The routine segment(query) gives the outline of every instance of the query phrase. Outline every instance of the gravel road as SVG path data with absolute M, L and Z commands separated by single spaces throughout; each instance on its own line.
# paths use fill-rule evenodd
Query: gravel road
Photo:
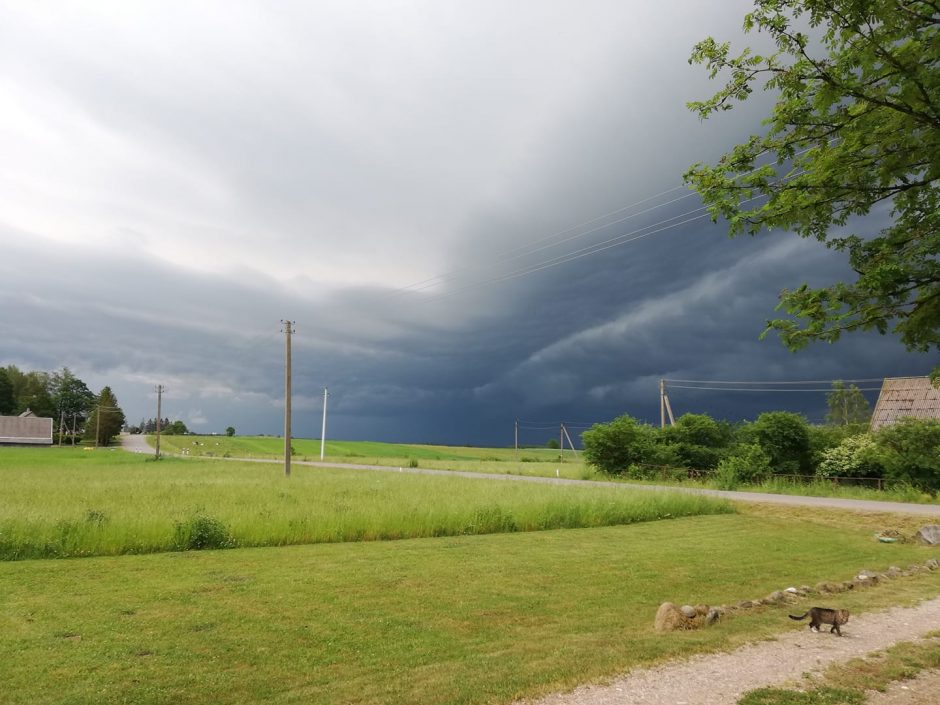
M 830 664 L 884 649 L 900 641 L 911 641 L 940 628 L 940 597 L 911 608 L 898 608 L 854 617 L 843 629 L 844 636 L 840 638 L 825 631 L 814 633 L 807 628 L 783 633 L 775 641 L 752 644 L 728 653 L 698 656 L 652 668 L 635 670 L 607 684 L 585 686 L 538 700 L 524 701 L 525 705 L 733 705 L 745 692 L 759 687 L 797 685 L 806 673 L 819 673 Z M 890 693 L 898 700 L 879 700 L 880 705 L 924 704 L 938 702 L 937 692 L 928 690 L 933 700 L 903 699 L 924 694 L 924 686 L 918 685 L 912 692 L 907 692 L 899 686 Z

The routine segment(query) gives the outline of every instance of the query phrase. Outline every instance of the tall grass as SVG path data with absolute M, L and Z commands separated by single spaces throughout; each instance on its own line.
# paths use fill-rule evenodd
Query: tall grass
M 606 526 L 701 514 L 732 512 L 729 504 L 709 498 L 677 493 L 632 492 L 622 487 L 573 487 L 409 474 L 295 466 L 289 480 L 278 465 L 167 458 L 159 462 L 123 452 L 88 452 L 53 449 L 4 450 L 0 455 L 0 560 L 161 552 L 171 550 L 380 540 Z

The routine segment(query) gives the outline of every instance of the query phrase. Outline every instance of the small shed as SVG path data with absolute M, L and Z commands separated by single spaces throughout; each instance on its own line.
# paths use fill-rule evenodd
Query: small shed
M 885 426 L 891 425 L 903 418 L 910 417 L 921 419 L 940 419 L 940 389 L 933 387 L 928 377 L 909 377 L 885 378 L 871 420 L 871 430 L 876 431 Z
M 39 417 L 28 409 L 18 416 L 0 416 L 0 445 L 52 445 L 53 439 L 53 418 Z

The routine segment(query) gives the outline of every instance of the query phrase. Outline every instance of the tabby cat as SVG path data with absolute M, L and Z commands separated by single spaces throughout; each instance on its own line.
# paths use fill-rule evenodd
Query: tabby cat
M 831 624 L 830 634 L 834 632 L 842 637 L 840 626 L 846 624 L 849 619 L 849 611 L 844 609 L 837 609 L 812 607 L 808 612 L 800 616 L 789 615 L 791 619 L 799 621 L 805 619 L 808 615 L 810 618 L 810 628 L 817 633 L 821 624 Z

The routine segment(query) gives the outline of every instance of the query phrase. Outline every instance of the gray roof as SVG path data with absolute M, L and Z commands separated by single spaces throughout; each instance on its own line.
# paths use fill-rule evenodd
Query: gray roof
M 904 377 L 884 379 L 881 391 L 872 416 L 871 430 L 875 431 L 882 427 L 890 425 L 905 417 L 911 417 L 921 419 L 940 419 L 940 390 L 932 386 L 929 377 Z
M 40 417 L 30 414 L 29 416 L 0 416 L 0 444 L 17 444 L 52 445 L 53 419 Z

